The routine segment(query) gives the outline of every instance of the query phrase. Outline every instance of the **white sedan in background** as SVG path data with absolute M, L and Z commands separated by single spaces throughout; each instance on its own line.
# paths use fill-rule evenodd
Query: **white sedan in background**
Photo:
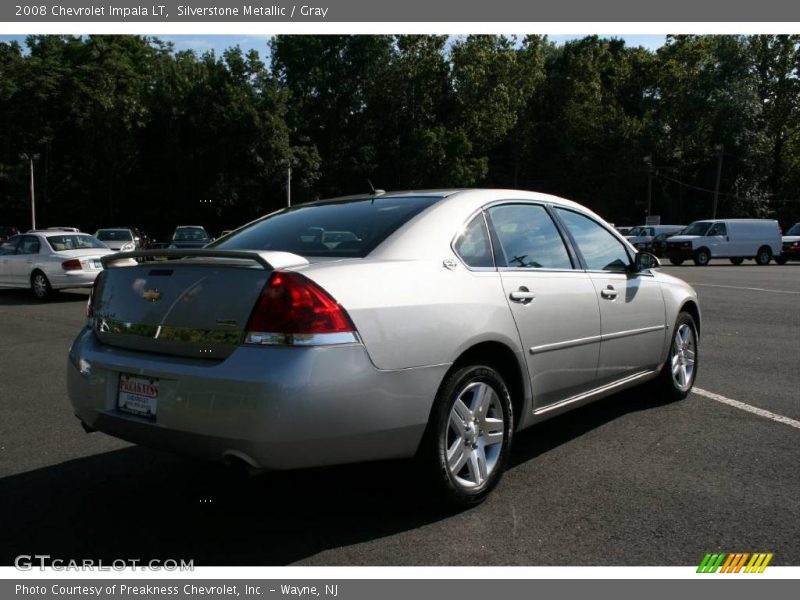
M 90 234 L 49 230 L 30 232 L 13 236 L 0 245 L 0 288 L 30 288 L 37 299 L 46 299 L 53 290 L 72 288 L 91 287 L 97 275 L 102 269 L 100 257 L 114 252 Z

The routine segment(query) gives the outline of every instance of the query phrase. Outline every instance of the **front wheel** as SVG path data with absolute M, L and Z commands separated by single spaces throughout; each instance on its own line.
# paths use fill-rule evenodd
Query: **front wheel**
M 779 265 L 785 265 L 788 261 L 788 259 L 784 256 L 780 255 L 780 256 L 775 257 L 775 262 Z
M 744 260 L 744 258 L 740 257 L 736 257 L 734 258 L 730 258 L 730 261 L 732 264 L 737 266 L 742 264 Z
M 711 257 L 709 252 L 706 248 L 702 248 L 695 252 L 693 260 L 696 266 L 704 266 L 708 265 Z
M 670 263 L 676 266 L 679 266 L 683 264 L 684 260 L 680 258 L 670 258 Z
M 437 396 L 429 425 L 418 456 L 441 500 L 450 505 L 463 508 L 477 505 L 484 500 L 500 480 L 510 452 L 513 427 L 513 411 L 509 392 L 503 377 L 492 367 L 485 365 L 473 365 L 462 368 L 448 376 Z
M 698 337 L 696 324 L 692 316 L 686 312 L 680 312 L 676 321 L 668 357 L 659 376 L 658 383 L 659 390 L 667 400 L 681 400 L 689 394 L 696 378 L 698 366 Z

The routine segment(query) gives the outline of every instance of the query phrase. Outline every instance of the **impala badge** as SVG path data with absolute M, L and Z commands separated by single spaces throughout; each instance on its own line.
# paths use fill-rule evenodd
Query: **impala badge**
M 443 260 L 443 266 L 448 270 L 452 270 L 456 269 L 458 264 L 457 261 L 451 258 L 447 258 Z
M 161 292 L 154 288 L 149 289 L 145 289 L 142 293 L 142 297 L 145 301 L 152 302 L 158 301 L 161 297 Z

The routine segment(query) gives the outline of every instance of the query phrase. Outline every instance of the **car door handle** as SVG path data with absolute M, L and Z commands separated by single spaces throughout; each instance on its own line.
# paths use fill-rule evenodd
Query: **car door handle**
M 601 290 L 601 296 L 604 298 L 609 299 L 613 299 L 617 297 L 618 293 L 612 286 L 609 286 L 605 289 Z
M 516 291 L 514 291 L 509 294 L 509 297 L 512 301 L 520 303 L 526 303 L 532 301 L 535 297 L 535 293 L 528 290 L 528 288 L 521 287 Z

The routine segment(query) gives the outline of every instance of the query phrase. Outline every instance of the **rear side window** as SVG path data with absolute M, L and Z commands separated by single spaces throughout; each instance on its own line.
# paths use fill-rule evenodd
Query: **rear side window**
M 25 237 L 24 235 L 17 251 L 18 254 L 38 254 L 40 250 L 40 242 L 35 236 L 27 235 Z
M 468 266 L 476 268 L 487 267 L 494 267 L 494 262 L 488 233 L 483 215 L 481 213 L 472 220 L 458 237 L 454 245 L 455 251 L 464 262 Z
M 573 267 L 563 240 L 551 218 L 543 206 L 523 204 L 511 204 L 493 207 L 488 210 L 491 224 L 501 247 L 505 263 L 497 265 L 513 268 L 573 269 Z
M 211 247 L 234 250 L 267 250 L 291 252 L 303 256 L 364 257 L 400 227 L 424 210 L 439 201 L 440 197 L 414 196 L 410 197 L 384 197 L 316 203 L 309 205 L 300 205 L 264 218 L 215 243 Z
M 557 208 L 557 213 L 562 222 L 574 239 L 577 246 L 584 259 L 588 270 L 625 271 L 630 264 L 630 257 L 625 247 L 619 240 L 603 227 L 588 217 L 569 210 Z

